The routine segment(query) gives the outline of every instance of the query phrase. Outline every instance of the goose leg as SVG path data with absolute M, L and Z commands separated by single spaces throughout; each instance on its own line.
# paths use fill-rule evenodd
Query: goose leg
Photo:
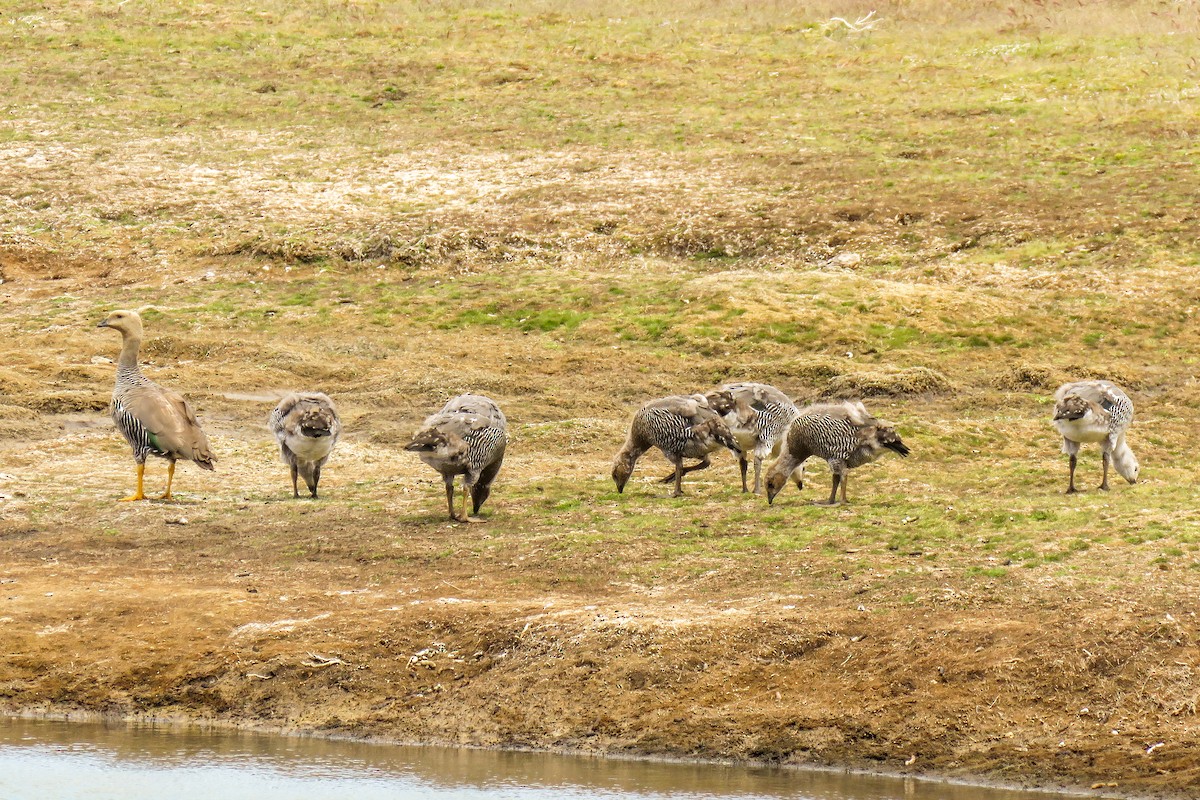
M 1108 476 L 1110 461 L 1110 454 L 1106 451 L 1102 452 L 1103 475 L 1102 482 L 1099 488 L 1106 491 L 1109 490 Z
M 298 466 L 293 463 L 290 468 L 291 472 L 291 479 L 293 487 L 294 498 L 299 498 L 298 487 Z
M 738 459 L 741 476 L 742 486 L 742 492 L 747 494 L 748 490 L 747 480 L 748 463 L 744 455 L 740 455 Z M 759 489 L 759 472 L 760 462 L 757 458 L 755 461 L 755 494 Z
M 675 487 L 671 496 L 678 497 L 683 495 L 682 486 L 682 478 L 686 471 L 683 464 L 683 458 L 679 457 L 677 460 L 673 459 L 675 465 L 675 469 L 672 475 Z
M 661 481 L 663 483 L 670 483 L 677 480 L 677 476 L 681 477 L 691 472 L 707 468 L 712 464 L 708 456 L 704 456 L 697 464 L 689 467 L 683 465 L 683 459 L 680 458 L 676 470 L 664 477 Z
M 462 498 L 462 508 L 461 513 L 457 519 L 461 522 L 469 522 L 467 511 L 468 498 L 470 494 L 470 488 L 464 479 Z
M 175 460 L 170 460 L 168 468 L 168 475 L 166 491 L 157 499 L 164 500 L 172 499 L 172 494 L 171 490 L 173 481 L 173 475 L 175 470 L 176 464 Z
M 1074 479 L 1077 463 L 1077 456 L 1074 454 L 1070 454 L 1069 459 L 1069 484 L 1066 494 L 1072 494 L 1078 492 L 1074 484 Z
M 832 475 L 832 490 L 828 501 L 824 502 L 817 501 L 817 505 L 827 505 L 832 506 L 837 504 L 837 499 L 838 491 L 846 477 L 846 468 L 843 461 L 830 461 L 829 463 Z M 843 499 L 844 497 L 844 488 L 843 490 Z
M 755 478 L 754 481 L 754 494 L 761 494 L 761 476 L 762 458 L 755 456 L 754 461 Z M 743 491 L 745 491 L 745 480 L 743 480 Z
M 144 493 L 144 473 L 145 467 L 144 462 L 137 464 L 137 486 L 135 494 L 128 497 L 122 498 L 122 501 L 138 501 L 147 499 Z
M 817 501 L 817 505 L 825 505 L 832 506 L 837 504 L 837 496 L 842 477 L 840 473 L 834 473 L 832 477 L 832 489 L 831 494 L 828 500 L 824 502 Z
M 321 467 L 319 464 L 314 467 L 312 482 L 310 489 L 312 498 L 315 499 L 318 497 L 318 487 L 321 471 Z
M 447 475 L 445 478 L 445 487 L 450 520 L 459 521 L 455 513 L 454 494 L 455 494 L 453 485 L 454 475 Z
M 843 504 L 848 504 L 847 492 L 848 480 L 848 472 L 842 476 L 841 483 L 841 499 Z

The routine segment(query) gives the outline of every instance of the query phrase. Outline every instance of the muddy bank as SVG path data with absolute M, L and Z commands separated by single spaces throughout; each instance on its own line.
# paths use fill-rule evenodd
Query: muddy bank
M 719 601 L 633 594 L 592 603 L 567 595 L 507 598 L 502 586 L 445 594 L 446 587 L 378 586 L 317 593 L 284 575 L 235 577 L 240 587 L 207 586 L 197 574 L 104 575 L 105 570 L 26 565 L 5 570 L 3 625 L 9 656 L 0 667 L 0 697 L 8 710 L 71 711 L 202 720 L 260 728 L 416 742 L 849 767 L 906 774 L 988 778 L 1013 785 L 1103 786 L 1118 794 L 1183 797 L 1200 778 L 1200 745 L 1191 710 L 1195 689 L 1181 674 L 1196 646 L 1186 628 L 1165 609 L 1130 601 L 1097 606 L 1087 598 L 1038 598 L 1002 609 L 974 607 L 953 596 L 929 609 L 850 608 L 836 595 L 748 597 Z

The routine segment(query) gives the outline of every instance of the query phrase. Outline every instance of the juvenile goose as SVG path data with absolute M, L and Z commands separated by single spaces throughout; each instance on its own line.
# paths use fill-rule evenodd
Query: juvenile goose
M 1111 382 L 1103 380 L 1086 380 L 1062 385 L 1056 392 L 1053 421 L 1056 428 L 1064 437 L 1062 451 L 1069 455 L 1070 478 L 1067 493 L 1076 493 L 1074 478 L 1077 462 L 1077 454 L 1082 443 L 1099 442 L 1102 450 L 1103 478 L 1099 489 L 1108 490 L 1108 468 L 1111 461 L 1117 472 L 1131 484 L 1136 483 L 1140 468 L 1137 459 L 1125 441 L 1126 432 L 1133 418 L 1133 404 L 1125 392 Z
M 185 399 L 174 391 L 159 386 L 143 376 L 139 370 L 138 356 L 143 334 L 141 317 L 135 311 L 117 310 L 96 326 L 114 329 L 122 333 L 123 343 L 118 362 L 115 387 L 109 411 L 117 429 L 131 446 L 137 467 L 137 492 L 123 500 L 134 501 L 147 499 L 143 489 L 145 462 L 148 454 L 165 458 L 169 461 L 166 491 L 159 499 L 170 499 L 175 464 L 178 459 L 191 460 L 204 469 L 213 471 L 215 459 L 193 411 Z
M 312 498 L 317 498 L 321 472 L 340 436 L 341 424 L 333 402 L 326 394 L 318 392 L 291 393 L 284 397 L 270 415 L 268 425 L 278 441 L 282 460 L 290 466 L 294 497 L 298 498 L 298 476 L 303 476 Z
M 467 393 L 451 399 L 439 412 L 427 418 L 405 449 L 418 453 L 422 460 L 443 475 L 450 518 L 456 521 L 478 521 L 466 516 L 467 493 L 471 495 L 473 507 L 472 517 L 477 516 L 481 507 L 490 494 L 492 483 L 501 467 L 507 443 L 506 418 L 496 403 L 485 396 Z M 454 477 L 460 474 L 464 475 L 462 513 L 456 515 L 454 505 Z
M 816 404 L 803 408 L 791 426 L 783 452 L 771 468 L 767 480 L 767 496 L 770 503 L 785 484 L 788 477 L 812 455 L 826 459 L 832 473 L 832 492 L 826 505 L 835 505 L 840 485 L 842 502 L 847 502 L 846 490 L 848 470 L 875 460 L 886 450 L 891 450 L 906 458 L 910 451 L 892 426 L 871 416 L 859 400 L 837 403 Z M 803 489 L 802 472 L 797 475 L 797 487 Z
M 754 466 L 754 494 L 761 492 L 761 467 L 764 459 L 778 454 L 786 431 L 799 414 L 797 407 L 787 395 L 773 386 L 760 383 L 744 382 L 722 385 L 718 391 L 707 396 L 712 406 L 718 410 L 742 450 L 739 459 L 743 493 L 747 492 L 748 452 L 752 455 Z M 733 402 L 722 404 L 723 396 L 728 396 Z
M 658 447 L 676 469 L 663 481 L 675 483 L 674 496 L 682 496 L 682 477 L 689 472 L 706 468 L 710 465 L 709 454 L 723 445 L 741 458 L 742 452 L 737 440 L 706 397 L 700 395 L 690 396 L 671 396 L 648 402 L 634 415 L 628 437 L 615 459 L 612 475 L 619 493 L 622 493 L 638 459 L 651 447 Z M 701 459 L 697 465 L 684 467 L 684 458 Z M 733 401 L 726 396 L 727 405 Z

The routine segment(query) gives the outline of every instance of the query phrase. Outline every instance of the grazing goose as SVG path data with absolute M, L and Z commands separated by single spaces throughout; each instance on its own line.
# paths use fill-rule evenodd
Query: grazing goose
M 123 343 L 118 362 L 115 388 L 109 410 L 117 429 L 131 446 L 137 467 L 137 488 L 136 493 L 122 500 L 134 501 L 147 499 L 143 487 L 145 463 L 148 454 L 166 458 L 169 462 L 166 492 L 158 499 L 170 499 L 175 463 L 179 458 L 190 460 L 205 470 L 213 470 L 215 458 L 191 408 L 185 399 L 176 392 L 159 386 L 142 375 L 137 362 L 144 329 L 140 317 L 135 311 L 117 310 L 96 326 L 117 330 L 122 334 Z
M 761 492 L 761 467 L 764 459 L 778 454 L 787 430 L 799 412 L 792 400 L 780 390 L 768 384 L 745 382 L 722 385 L 718 391 L 707 396 L 712 406 L 719 412 L 742 449 L 739 461 L 743 493 L 748 492 L 747 480 L 748 462 L 746 453 L 752 454 L 754 466 L 754 494 Z M 731 398 L 732 403 L 722 403 L 725 397 Z
M 769 471 L 767 482 L 767 497 L 771 503 L 792 474 L 812 455 L 826 459 L 833 475 L 831 496 L 825 505 L 836 505 L 839 486 L 843 503 L 848 502 L 846 492 L 848 470 L 875 460 L 886 450 L 891 450 L 906 458 L 910 451 L 893 427 L 871 416 L 860 401 L 847 401 L 839 403 L 815 404 L 802 409 L 790 428 L 782 454 Z M 797 487 L 803 489 L 802 472 L 797 475 Z
M 479 521 L 466 515 L 467 494 L 472 495 L 472 517 L 477 516 L 481 507 L 490 494 L 491 486 L 502 464 L 507 442 L 507 425 L 505 416 L 497 404 L 485 396 L 467 393 L 451 399 L 439 412 L 427 418 L 405 449 L 418 453 L 422 460 L 443 475 L 450 518 L 456 521 Z M 454 477 L 460 474 L 464 475 L 462 513 L 456 515 L 454 505 Z
M 647 402 L 634 416 L 628 437 L 615 459 L 612 475 L 619 493 L 622 493 L 638 459 L 651 447 L 658 447 L 676 469 L 662 481 L 675 483 L 674 496 L 682 496 L 682 477 L 687 473 L 710 466 L 709 453 L 722 446 L 726 447 L 741 458 L 742 452 L 737 440 L 706 397 L 699 395 L 689 396 L 672 396 Z M 684 458 L 700 459 L 699 463 L 690 467 L 684 467 Z M 726 394 L 724 407 L 732 402 Z
M 1086 380 L 1063 385 L 1056 391 L 1053 421 L 1056 428 L 1064 437 L 1062 451 L 1069 455 L 1070 478 L 1067 493 L 1076 493 L 1074 478 L 1077 462 L 1077 454 L 1082 443 L 1100 442 L 1102 451 L 1103 479 L 1099 489 L 1108 490 L 1108 468 L 1111 461 L 1117 472 L 1131 484 L 1136 483 L 1140 468 L 1136 457 L 1126 443 L 1125 436 L 1133 417 L 1133 404 L 1125 392 L 1111 382 L 1103 380 Z
M 268 425 L 278 441 L 282 460 L 290 466 L 294 497 L 298 498 L 298 475 L 303 477 L 313 499 L 317 497 L 321 472 L 340 436 L 341 424 L 333 403 L 327 395 L 319 392 L 305 392 L 286 395 L 270 415 Z

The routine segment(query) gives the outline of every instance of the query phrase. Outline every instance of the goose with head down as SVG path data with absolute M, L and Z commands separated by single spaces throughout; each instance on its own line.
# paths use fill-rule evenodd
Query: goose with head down
M 1065 384 L 1056 391 L 1053 424 L 1063 438 L 1062 451 L 1069 456 L 1069 475 L 1068 494 L 1077 492 L 1074 482 L 1078 453 L 1082 443 L 1097 442 L 1101 445 L 1103 469 L 1103 477 L 1099 489 L 1109 490 L 1108 471 L 1110 462 L 1119 474 L 1131 484 L 1136 483 L 1140 470 L 1138 460 L 1126 442 L 1126 433 L 1133 419 L 1134 406 L 1126 393 L 1113 383 L 1105 380 L 1086 380 Z
M 291 393 L 284 397 L 268 418 L 268 426 L 278 441 L 282 460 L 290 466 L 294 497 L 299 498 L 298 477 L 303 477 L 312 498 L 317 498 L 321 472 L 340 436 L 341 424 L 334 404 L 328 396 L 319 392 Z
M 747 480 L 749 460 L 754 460 L 754 494 L 761 492 L 761 472 L 764 459 L 778 454 L 788 429 L 799 413 L 793 401 L 776 387 L 764 383 L 744 382 L 724 385 L 707 395 L 711 405 L 719 412 L 742 449 L 739 461 L 743 494 L 749 491 Z
M 797 487 L 803 489 L 803 473 L 798 470 L 809 457 L 816 456 L 826 460 L 833 475 L 831 495 L 825 505 L 835 505 L 840 487 L 842 503 L 847 503 L 848 470 L 876 460 L 888 449 L 906 458 L 910 451 L 892 426 L 873 417 L 858 400 L 810 405 L 800 410 L 797 419 L 792 423 L 783 452 L 770 469 L 767 480 L 767 498 L 771 503 L 792 474 L 796 474 Z
M 484 396 L 469 393 L 450 399 L 440 411 L 427 418 L 405 449 L 417 453 L 422 460 L 440 473 L 444 479 L 450 519 L 461 522 L 476 521 L 481 507 L 491 493 L 491 486 L 502 464 L 507 444 L 507 422 L 504 414 L 494 401 Z M 454 499 L 454 478 L 463 474 L 462 512 L 456 514 Z M 468 517 L 466 511 L 468 492 L 472 501 L 472 515 Z
M 708 398 L 703 395 L 671 396 L 648 402 L 636 412 L 626 441 L 616 456 L 612 473 L 618 492 L 622 492 L 639 458 L 651 448 L 657 447 L 674 466 L 674 471 L 663 479 L 664 483 L 675 482 L 673 496 L 682 496 L 682 478 L 687 473 L 706 468 L 710 465 L 709 454 L 720 447 L 726 447 L 740 457 L 742 453 L 740 445 Z M 699 459 L 699 464 L 684 466 L 684 458 Z M 723 402 L 732 402 L 725 396 Z

